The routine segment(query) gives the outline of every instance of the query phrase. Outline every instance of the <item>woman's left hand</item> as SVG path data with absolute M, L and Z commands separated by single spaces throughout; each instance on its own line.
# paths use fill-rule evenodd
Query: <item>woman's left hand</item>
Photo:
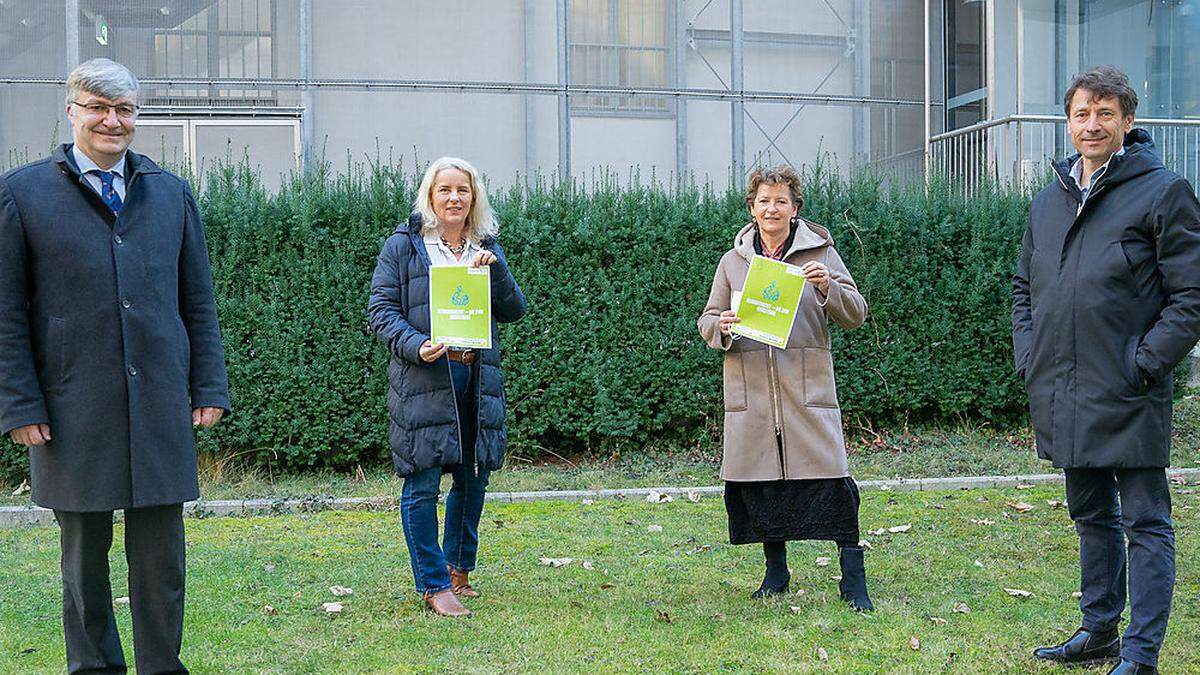
M 827 295 L 830 282 L 830 277 L 828 267 L 822 263 L 815 261 L 810 261 L 801 268 L 808 282 L 814 284 L 819 292 Z
M 470 264 L 471 267 L 482 267 L 496 262 L 497 258 L 493 252 L 486 250 L 482 250 L 475 255 Z

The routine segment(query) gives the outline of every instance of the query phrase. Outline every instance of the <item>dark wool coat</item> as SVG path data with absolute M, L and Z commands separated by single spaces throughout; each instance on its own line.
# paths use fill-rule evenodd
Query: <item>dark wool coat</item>
M 227 380 L 204 234 L 195 202 L 186 183 L 142 155 L 127 152 L 127 193 L 118 218 L 80 174 L 67 144 L 57 149 L 53 156 L 16 169 L 0 177 L 0 426 L 4 433 L 29 424 L 50 424 L 52 442 L 29 450 L 33 499 L 40 506 L 70 511 L 98 511 L 179 503 L 198 498 L 197 469 L 191 412 L 196 407 L 230 408 Z
M 1200 334 L 1200 206 L 1188 181 L 1164 168 L 1146 131 L 1135 128 L 1125 139 L 1125 154 L 1113 156 L 1106 172 L 1099 177 L 1080 210 L 1081 193 L 1069 173 L 1076 156 L 1055 164 L 1057 180 L 1034 196 L 1014 281 L 1012 320 L 1016 368 L 1026 382 L 1039 455 L 1062 468 L 1115 468 L 1166 467 L 1169 463 L 1173 367 L 1190 352 Z
M 384 244 L 373 275 L 368 309 L 370 326 L 390 352 L 387 405 L 390 421 L 390 443 L 395 467 L 400 477 L 438 466 L 445 467 L 472 460 L 470 452 L 464 454 L 459 433 L 458 414 L 477 414 L 478 430 L 473 456 L 479 466 L 494 471 L 502 466 L 506 447 L 505 403 L 497 322 L 513 322 L 523 317 L 528 304 L 509 269 L 501 246 L 493 239 L 485 240 L 482 245 L 496 255 L 497 261 L 491 265 L 492 329 L 492 349 L 482 350 L 474 365 L 473 410 L 457 411 L 447 357 L 428 364 L 419 357 L 419 346 L 430 337 L 429 274 L 430 260 L 421 235 L 422 219 L 415 213 Z

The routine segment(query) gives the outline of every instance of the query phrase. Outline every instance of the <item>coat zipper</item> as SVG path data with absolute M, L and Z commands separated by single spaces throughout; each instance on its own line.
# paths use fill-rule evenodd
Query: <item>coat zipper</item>
M 768 356 L 769 376 L 772 399 L 772 411 L 781 476 L 781 480 L 786 479 L 786 465 L 782 426 L 781 422 L 782 412 L 778 388 L 778 378 L 776 364 L 775 351 L 773 347 L 767 346 Z

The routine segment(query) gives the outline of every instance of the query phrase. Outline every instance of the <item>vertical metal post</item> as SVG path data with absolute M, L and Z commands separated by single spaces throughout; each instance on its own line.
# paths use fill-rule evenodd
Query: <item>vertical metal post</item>
M 536 133 L 535 111 L 533 107 L 535 98 L 527 93 L 523 98 L 524 130 L 524 162 L 523 169 L 527 179 L 536 169 L 537 165 L 535 145 Z M 524 79 L 526 83 L 534 81 L 533 65 L 534 61 L 532 38 L 535 28 L 536 0 L 525 0 L 523 4 L 523 67 Z
M 301 138 L 300 163 L 302 172 L 308 170 L 310 155 L 313 151 L 314 124 L 313 93 L 308 84 L 313 75 L 312 26 L 312 0 L 300 0 L 299 7 L 300 49 L 300 78 L 306 83 L 301 92 Z
M 730 0 L 731 70 L 731 89 L 733 93 L 740 95 L 744 92 L 744 46 L 743 23 L 743 0 Z M 737 186 L 745 175 L 745 127 L 744 100 L 739 98 L 731 102 L 731 145 L 733 186 Z
M 567 182 L 571 180 L 571 126 L 568 94 L 564 91 L 558 96 L 558 168 L 560 181 Z M 558 83 L 565 87 L 569 87 L 568 41 L 569 37 L 568 26 L 568 9 L 567 0 L 557 0 L 557 45 Z
M 65 36 L 66 48 L 65 52 L 66 72 L 73 70 L 80 62 L 80 55 L 79 0 L 64 0 L 65 18 Z
M 855 0 L 853 4 L 853 20 L 854 30 L 853 37 L 854 77 L 855 95 L 867 97 L 871 95 L 871 63 L 870 0 Z M 860 104 L 853 107 L 853 150 L 856 163 L 863 165 L 869 162 L 872 154 L 871 139 L 871 108 Z
M 686 0 L 676 0 L 674 17 L 676 38 L 675 49 L 675 89 L 686 89 L 686 71 L 691 25 L 686 19 Z M 684 181 L 688 167 L 688 143 L 687 114 L 688 98 L 677 97 L 675 103 L 676 131 L 676 180 L 680 185 Z
M 1015 111 L 1017 115 L 1023 114 L 1024 62 L 1023 64 L 1024 46 L 1023 5 L 1023 0 L 1015 0 L 1016 22 L 1016 46 Z
M 931 0 L 923 0 L 924 77 L 924 131 L 925 183 L 928 188 L 931 176 L 931 110 L 932 106 L 931 95 L 931 41 L 932 37 L 930 24 L 931 20 L 930 4 Z

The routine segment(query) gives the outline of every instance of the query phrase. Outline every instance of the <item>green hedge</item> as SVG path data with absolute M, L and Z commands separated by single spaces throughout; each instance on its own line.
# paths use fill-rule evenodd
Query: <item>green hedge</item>
M 525 457 L 554 453 L 633 451 L 651 445 L 704 445 L 717 442 L 721 415 L 720 355 L 706 348 L 695 329 L 718 260 L 747 216 L 740 193 L 687 186 L 642 186 L 635 175 L 622 180 L 610 176 L 588 186 L 554 185 L 538 179 L 494 196 L 506 252 L 531 305 L 525 320 L 502 328 L 512 452 Z M 280 468 L 341 467 L 385 461 L 388 455 L 384 401 L 387 353 L 368 332 L 365 314 L 369 280 L 380 245 L 409 212 L 417 176 L 414 169 L 378 164 L 332 170 L 328 165 L 270 195 L 246 166 L 220 167 L 209 174 L 201 202 L 212 258 L 236 413 L 205 437 L 204 447 Z M 859 331 L 834 331 L 837 374 L 847 424 L 860 426 L 969 419 L 1005 426 L 1023 416 L 1024 394 L 1010 367 L 1009 286 L 1029 200 L 1020 193 L 989 189 L 968 200 L 945 188 L 888 189 L 868 174 L 845 179 L 816 167 L 807 172 L 805 216 L 831 227 L 838 249 L 871 305 L 870 321 Z M 23 453 L 10 445 L 0 451 L 0 461 L 10 474 L 22 472 Z

